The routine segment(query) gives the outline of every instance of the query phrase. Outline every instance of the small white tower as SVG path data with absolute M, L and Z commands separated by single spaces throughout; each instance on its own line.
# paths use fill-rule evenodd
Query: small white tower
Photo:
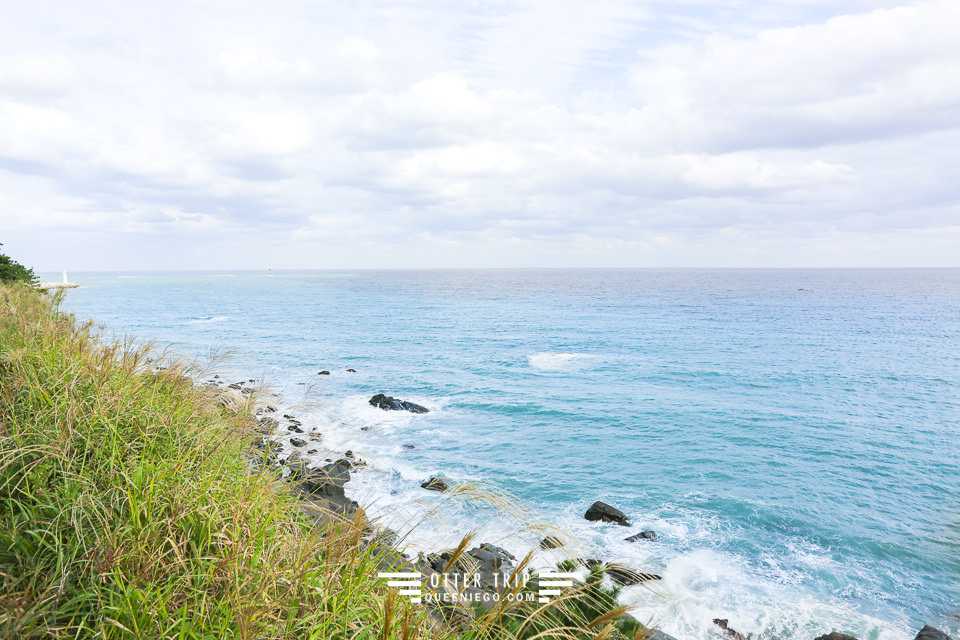
M 63 284 L 68 284 L 68 280 L 67 273 L 64 269 L 63 274 Z

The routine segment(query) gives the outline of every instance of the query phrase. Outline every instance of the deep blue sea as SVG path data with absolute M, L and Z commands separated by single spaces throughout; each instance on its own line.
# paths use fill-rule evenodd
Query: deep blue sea
M 282 407 L 322 433 L 326 446 L 353 451 L 371 464 L 347 485 L 348 492 L 389 524 L 408 531 L 412 551 L 450 545 L 468 530 L 522 555 L 543 536 L 543 523 L 556 525 L 582 541 L 571 554 L 629 562 L 664 576 L 662 581 L 625 589 L 623 599 L 638 606 L 635 614 L 683 640 L 717 639 L 712 618 L 729 618 L 731 627 L 757 638 L 809 639 L 836 629 L 866 640 L 909 640 L 926 622 L 960 637 L 960 270 L 447 270 L 416 271 L 70 274 L 83 287 L 66 292 L 65 308 L 102 324 L 109 334 L 131 334 L 204 361 L 219 348 L 233 351 L 212 369 L 226 379 L 261 378 L 280 395 Z M 508 495 L 500 512 L 483 500 L 426 492 L 418 484 L 434 473 Z M 628 513 L 632 527 L 586 522 L 581 515 L 598 498 Z M 385 412 L 367 405 L 368 397 L 381 392 L 428 406 L 429 414 Z M 645 528 L 659 533 L 657 542 L 627 543 L 622 539 Z M 537 561 L 545 565 L 563 556 L 544 552 Z

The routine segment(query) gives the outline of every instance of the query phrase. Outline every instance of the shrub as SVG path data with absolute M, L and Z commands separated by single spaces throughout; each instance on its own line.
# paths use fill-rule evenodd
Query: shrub
M 32 283 L 36 282 L 36 277 L 32 269 L 25 267 L 4 254 L 0 253 L 0 282 L 19 282 Z

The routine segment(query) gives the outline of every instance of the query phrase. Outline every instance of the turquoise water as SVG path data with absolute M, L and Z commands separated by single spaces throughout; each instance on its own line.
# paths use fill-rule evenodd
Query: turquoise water
M 664 576 L 660 584 L 626 590 L 623 597 L 683 640 L 712 638 L 711 618 L 729 618 L 732 628 L 764 638 L 809 638 L 836 629 L 864 638 L 910 638 L 926 622 L 958 636 L 960 618 L 960 270 L 520 270 L 280 273 L 70 274 L 83 288 L 67 291 L 65 307 L 118 333 L 127 332 L 203 356 L 219 346 L 237 351 L 217 369 L 239 378 L 264 377 L 331 446 L 352 449 L 372 462 L 370 471 L 356 474 L 347 489 L 394 525 L 414 521 L 437 499 L 417 487 L 431 473 L 485 483 L 512 493 L 543 521 L 556 523 L 582 540 L 581 553 L 639 564 Z M 473 504 L 447 502 L 409 538 L 414 548 L 446 543 L 471 528 L 523 553 L 542 533 L 508 531 L 516 522 Z M 631 529 L 584 522 L 581 514 L 597 498 L 616 505 L 632 518 Z M 366 398 L 382 392 L 431 407 L 426 415 L 385 413 L 366 405 Z M 625 543 L 622 538 L 644 528 L 660 533 L 657 543 Z

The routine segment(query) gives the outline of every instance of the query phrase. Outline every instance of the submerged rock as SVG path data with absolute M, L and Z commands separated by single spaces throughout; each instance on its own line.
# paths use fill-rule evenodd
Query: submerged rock
M 953 640 L 947 634 L 929 625 L 925 625 L 918 633 L 914 640 Z
M 645 540 L 655 541 L 658 539 L 658 535 L 653 531 L 646 530 L 626 538 L 625 537 L 625 541 L 630 542 L 635 542 Z
M 621 511 L 601 501 L 595 501 L 587 511 L 584 516 L 588 521 L 596 521 L 611 522 L 623 526 L 629 526 L 629 522 L 627 516 Z
M 307 443 L 308 442 L 300 438 L 299 438 L 294 437 L 290 439 L 290 443 L 294 446 L 297 447 L 302 447 L 306 445 Z
M 819 636 L 814 640 L 858 640 L 855 636 L 838 632 L 834 630 L 833 632 Z
M 542 539 L 539 544 L 540 548 L 545 549 L 552 549 L 559 548 L 565 546 L 565 543 L 559 537 L 550 535 Z
M 652 580 L 660 580 L 661 576 L 654 574 L 644 572 L 625 564 L 619 563 L 607 563 L 604 569 L 605 574 L 616 582 L 625 586 L 629 586 Z
M 356 373 L 357 371 L 355 369 L 349 368 L 345 370 L 347 371 L 345 372 Z
M 385 410 L 401 410 L 416 413 L 425 413 L 429 411 L 427 408 L 417 404 L 381 394 L 376 394 L 368 402 L 373 406 Z
M 331 375 L 330 372 L 331 371 L 323 370 L 317 373 L 319 374 L 316 375 Z
M 423 488 L 429 490 L 441 492 L 445 491 L 449 488 L 446 482 L 439 478 L 435 477 L 431 477 L 430 479 L 420 485 Z
M 714 619 L 713 622 L 720 628 L 725 631 L 727 635 L 735 640 L 748 640 L 748 638 L 728 625 L 728 619 Z

